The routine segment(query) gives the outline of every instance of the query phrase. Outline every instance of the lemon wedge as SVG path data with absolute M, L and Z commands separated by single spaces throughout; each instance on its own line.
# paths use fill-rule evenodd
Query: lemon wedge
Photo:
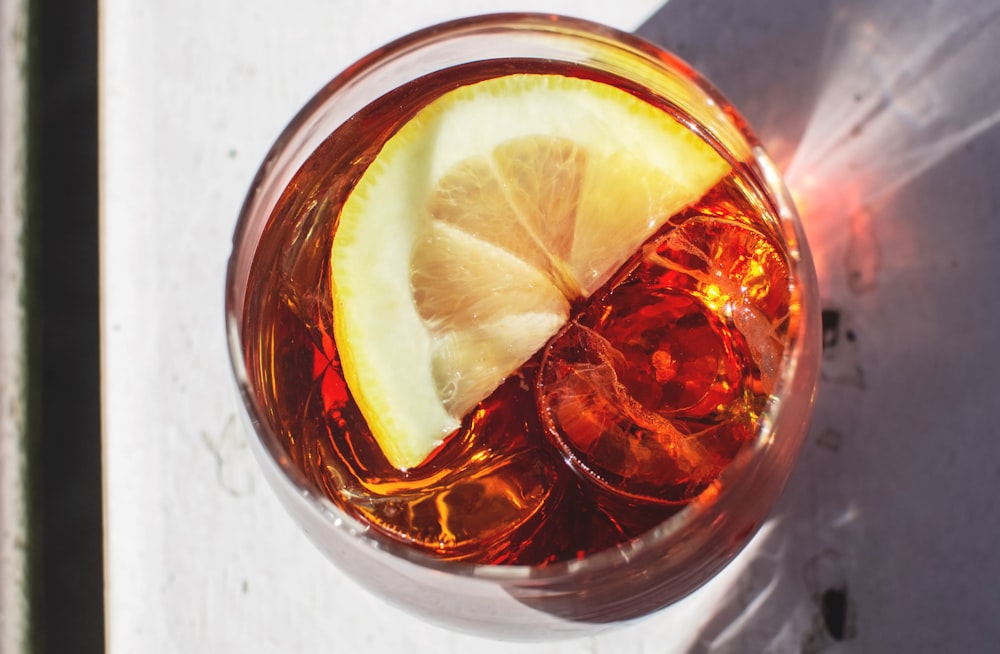
M 670 216 L 702 196 L 730 170 L 730 165 L 698 136 L 667 113 L 613 86 L 584 79 L 545 74 L 513 74 L 458 88 L 429 103 L 386 142 L 343 206 L 331 252 L 335 336 L 347 384 L 389 462 L 402 470 L 417 466 L 461 423 L 461 419 L 545 344 L 568 319 L 571 301 L 593 294 Z

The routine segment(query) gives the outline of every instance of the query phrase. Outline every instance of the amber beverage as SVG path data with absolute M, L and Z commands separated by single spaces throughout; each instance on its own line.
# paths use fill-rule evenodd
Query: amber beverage
M 265 466 L 283 498 L 317 543 L 364 585 L 435 621 L 503 637 L 555 636 L 643 615 L 692 591 L 735 555 L 760 523 L 787 476 L 808 417 L 817 366 L 815 282 L 798 222 L 769 161 L 732 108 L 687 66 L 636 38 L 575 20 L 520 15 L 462 21 L 409 37 L 372 55 L 322 91 L 289 127 L 259 175 L 238 226 L 227 300 L 234 364 Z M 342 206 L 388 139 L 426 105 L 450 90 L 513 73 L 555 75 L 596 81 L 623 90 L 675 118 L 724 157 L 731 171 L 678 213 L 658 218 L 659 226 L 596 291 L 573 300 L 568 320 L 537 352 L 462 418 L 460 426 L 418 466 L 402 470 L 386 459 L 348 384 L 336 335 L 330 257 Z

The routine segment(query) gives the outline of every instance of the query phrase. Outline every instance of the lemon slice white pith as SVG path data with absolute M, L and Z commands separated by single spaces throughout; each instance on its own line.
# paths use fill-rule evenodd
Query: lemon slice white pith
M 331 253 L 335 335 L 348 386 L 389 462 L 403 470 L 420 464 L 442 439 L 458 427 L 463 416 L 544 345 L 566 321 L 571 301 L 596 291 L 668 217 L 705 194 L 731 167 L 710 146 L 666 113 L 610 85 L 557 75 L 517 74 L 484 81 L 449 92 L 422 109 L 386 143 L 343 206 Z

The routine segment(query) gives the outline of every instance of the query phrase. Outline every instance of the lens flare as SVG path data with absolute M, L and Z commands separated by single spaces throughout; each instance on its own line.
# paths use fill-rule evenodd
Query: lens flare
M 830 284 L 830 260 L 846 261 L 846 282 L 855 292 L 869 287 L 878 256 L 871 237 L 878 226 L 878 209 L 907 185 L 1000 122 L 1000 69 L 996 66 L 1000 25 L 1000 4 L 967 1 L 927 6 L 917 12 L 907 3 L 855 3 L 840 8 L 831 16 L 819 94 L 785 178 L 802 212 L 816 256 L 821 278 Z

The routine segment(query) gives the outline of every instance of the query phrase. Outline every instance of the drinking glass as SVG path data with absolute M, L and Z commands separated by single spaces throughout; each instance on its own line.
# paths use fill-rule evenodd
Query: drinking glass
M 238 220 L 226 285 L 226 322 L 232 363 L 257 457 L 278 497 L 315 544 L 358 584 L 387 600 L 428 620 L 463 631 L 508 639 L 539 639 L 578 635 L 636 619 L 665 607 L 697 589 L 734 558 L 761 525 L 790 474 L 807 427 L 817 380 L 820 346 L 817 289 L 814 269 L 798 216 L 774 165 L 739 114 L 705 79 L 677 57 L 633 35 L 581 20 L 548 15 L 504 14 L 458 20 L 419 31 L 374 51 L 334 78 L 303 107 L 274 144 L 253 181 Z M 260 375 L 260 343 L 252 333 L 254 322 L 266 308 L 255 301 L 256 285 L 282 282 L 324 272 L 300 259 L 314 247 L 314 224 L 293 227 L 304 232 L 295 251 L 278 251 L 270 240 L 277 205 L 296 189 L 289 187 L 300 168 L 329 137 L 375 100 L 427 74 L 476 61 L 492 60 L 561 62 L 618 78 L 675 108 L 678 116 L 740 170 L 741 180 L 761 197 L 768 228 L 784 249 L 789 267 L 789 295 L 793 306 L 771 390 L 752 437 L 716 480 L 673 514 L 632 540 L 579 558 L 534 565 L 496 565 L 447 560 L 412 547 L 376 529 L 329 498 L 329 492 L 302 471 L 279 432 L 271 395 L 283 393 Z M 269 252 L 274 257 L 273 274 L 252 276 L 254 261 Z M 283 296 L 282 301 L 295 305 L 300 299 Z

